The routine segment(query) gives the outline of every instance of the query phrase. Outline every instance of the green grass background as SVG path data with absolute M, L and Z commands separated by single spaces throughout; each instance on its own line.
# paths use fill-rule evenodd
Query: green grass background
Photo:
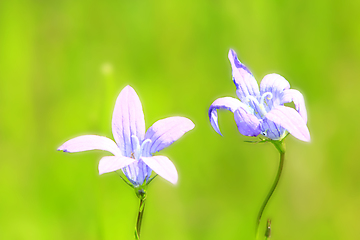
M 288 79 L 292 87 L 301 91 L 305 97 L 309 118 L 308 125 L 312 139 L 311 143 L 304 143 L 291 136 L 287 138 L 287 157 L 282 178 L 263 218 L 272 218 L 273 240 L 336 239 L 360 239 L 359 223 L 360 203 L 359 115 L 360 61 L 360 1 L 315 1 L 253 0 L 249 1 L 213 0 L 126 0 L 85 1 L 4 0 L 0 4 L 0 239 L 88 239 L 132 239 L 138 201 L 133 191 L 114 173 L 98 176 L 97 167 L 99 159 L 108 153 L 99 151 L 69 154 L 55 151 L 63 142 L 73 137 L 86 134 L 96 134 L 112 138 L 111 117 L 116 98 L 124 86 L 132 85 L 142 101 L 147 129 L 158 119 L 178 115 L 190 118 L 197 127 L 161 153 L 172 159 L 179 173 L 179 182 L 175 186 L 158 177 L 150 186 L 142 232 L 143 240 L 253 239 L 257 212 L 275 176 L 278 164 L 278 153 L 271 144 L 248 145 L 244 140 L 250 140 L 238 133 L 231 112 L 220 111 L 220 127 L 225 137 L 220 136 L 211 128 L 207 115 L 208 106 L 218 97 L 235 96 L 235 88 L 231 80 L 231 68 L 226 56 L 230 47 L 236 50 L 241 61 L 247 65 L 259 82 L 268 73 L 276 72 Z M 104 65 L 112 65 L 113 73 L 106 76 L 100 71 Z

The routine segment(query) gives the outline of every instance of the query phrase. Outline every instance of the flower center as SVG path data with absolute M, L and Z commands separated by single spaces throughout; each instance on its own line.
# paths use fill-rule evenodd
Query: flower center
M 138 161 L 142 155 L 143 153 L 143 151 L 146 145 L 147 144 L 153 142 L 149 139 L 145 139 L 140 146 L 140 142 L 137 136 L 136 135 L 132 135 L 131 137 L 135 146 L 132 153 L 131 153 L 130 157 L 137 160 Z
M 250 95 L 246 97 L 246 100 L 250 107 L 252 107 L 255 111 L 255 113 L 260 115 L 261 119 L 262 117 L 263 119 L 267 112 L 264 104 L 268 105 L 267 104 L 265 101 L 265 99 L 269 99 L 268 100 L 272 99 L 273 95 L 271 92 L 266 92 L 261 96 L 260 100 L 260 104 L 256 97 Z M 250 105 L 250 103 L 251 102 L 254 104 Z

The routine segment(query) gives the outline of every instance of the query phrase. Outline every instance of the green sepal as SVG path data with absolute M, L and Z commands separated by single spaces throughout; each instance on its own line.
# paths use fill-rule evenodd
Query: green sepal
M 148 182 L 147 181 L 147 185 L 149 185 L 151 181 L 152 182 L 158 175 L 157 173 L 154 177 L 150 178 Z
M 273 139 L 259 137 L 259 140 L 257 141 L 243 141 L 249 143 L 253 143 L 257 144 L 258 143 L 262 143 L 271 142 L 276 148 L 279 152 L 280 153 L 285 153 L 285 146 L 284 142 L 285 138 L 290 134 L 288 133 L 280 140 L 271 140 Z
M 134 188 L 133 184 L 132 184 L 127 180 L 121 176 L 121 175 L 117 170 L 116 172 L 123 181 L 132 188 Z
M 259 137 L 259 139 L 260 140 L 256 141 L 247 140 L 243 142 L 250 143 L 256 143 L 254 144 L 259 143 L 265 143 L 271 141 L 271 139 L 270 139 Z

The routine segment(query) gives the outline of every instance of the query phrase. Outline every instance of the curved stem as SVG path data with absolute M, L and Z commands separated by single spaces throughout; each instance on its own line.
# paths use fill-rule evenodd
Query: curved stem
M 257 219 L 257 231 L 258 233 L 259 223 L 260 225 L 262 215 L 270 199 L 278 184 L 283 168 L 285 157 L 285 146 L 283 142 L 281 141 L 271 141 L 275 146 L 278 150 L 280 154 L 280 161 L 278 171 L 274 182 L 271 188 L 260 209 Z
M 140 203 L 138 215 L 137 222 L 136 221 L 135 237 L 138 240 L 140 240 L 140 233 L 142 221 L 145 205 L 145 199 L 140 199 Z

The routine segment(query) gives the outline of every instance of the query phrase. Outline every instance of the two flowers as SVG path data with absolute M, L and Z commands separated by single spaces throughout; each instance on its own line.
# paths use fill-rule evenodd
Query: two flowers
M 193 121 L 183 117 L 171 117 L 157 121 L 145 132 L 145 125 L 144 116 L 140 100 L 133 88 L 126 86 L 119 95 L 116 101 L 112 122 L 112 130 L 115 142 L 108 138 L 94 135 L 86 135 L 69 140 L 58 149 L 67 152 L 76 152 L 97 149 L 108 151 L 115 155 L 102 158 L 99 163 L 99 174 L 120 170 L 122 170 L 128 180 L 135 186 L 139 186 L 149 181 L 152 171 L 172 183 L 176 183 L 178 178 L 176 169 L 172 162 L 165 156 L 153 156 L 153 154 L 167 147 L 188 131 L 194 128 Z M 212 103 L 208 113 L 211 124 L 215 131 L 221 135 L 217 120 L 218 118 L 217 109 L 226 109 L 234 113 L 234 118 L 240 133 L 247 136 L 257 136 L 261 134 L 273 140 L 281 140 L 288 132 L 302 141 L 310 141 L 310 136 L 307 126 L 307 115 L 303 95 L 298 91 L 290 88 L 288 81 L 278 74 L 269 74 L 264 77 L 260 85 L 260 91 L 255 79 L 246 66 L 239 61 L 235 52 L 231 49 L 228 56 L 231 64 L 233 80 L 236 87 L 236 93 L 240 100 L 230 97 L 219 98 Z M 296 110 L 283 105 L 290 102 L 294 102 Z
M 171 117 L 156 121 L 145 133 L 145 125 L 144 116 L 140 100 L 133 88 L 126 86 L 119 95 L 116 101 L 112 121 L 112 130 L 115 141 L 105 137 L 94 135 L 86 135 L 74 138 L 66 142 L 58 149 L 67 152 L 77 152 L 98 149 L 108 151 L 115 156 L 104 156 L 99 163 L 99 174 L 121 170 L 126 178 L 126 182 L 135 189 L 136 193 L 140 200 L 140 205 L 137 225 L 135 233 L 136 238 L 140 239 L 140 230 L 147 185 L 151 182 L 152 171 L 175 185 L 178 179 L 178 174 L 174 165 L 168 157 L 154 154 L 167 147 L 187 132 L 193 129 L 195 125 L 191 120 L 183 117 Z M 228 56 L 231 64 L 233 81 L 236 87 L 236 93 L 239 99 L 228 97 L 219 98 L 212 103 L 208 112 L 210 122 L 215 131 L 221 135 L 218 123 L 218 109 L 225 109 L 234 113 L 234 118 L 240 133 L 247 136 L 257 136 L 261 134 L 277 146 L 281 146 L 282 141 L 288 132 L 301 141 L 310 141 L 310 136 L 307 126 L 307 115 L 303 95 L 298 91 L 290 88 L 288 81 L 278 74 L 269 74 L 264 77 L 259 87 L 255 79 L 246 66 L 239 61 L 235 52 L 231 49 Z M 290 102 L 294 103 L 295 109 L 283 105 Z M 260 220 L 263 208 L 258 219 Z M 265 208 L 268 198 L 263 207 Z

